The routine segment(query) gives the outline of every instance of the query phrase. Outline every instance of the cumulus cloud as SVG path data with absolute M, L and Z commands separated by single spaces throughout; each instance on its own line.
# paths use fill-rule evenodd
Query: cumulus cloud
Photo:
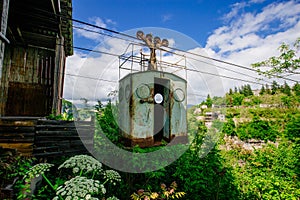
M 263 8 L 260 12 L 246 12 L 244 8 L 251 5 L 246 3 L 238 4 L 234 4 L 232 7 L 232 11 L 225 15 L 224 20 L 227 20 L 227 24 L 216 29 L 208 38 L 205 48 L 210 56 L 223 60 L 224 60 L 251 68 L 251 64 L 257 62 L 261 61 L 278 54 L 278 48 L 283 42 L 291 44 L 299 37 L 300 27 L 300 4 L 296 1 L 286 1 L 288 2 L 272 3 Z M 224 67 L 231 68 L 243 73 L 249 74 L 251 76 L 257 76 L 256 72 L 224 65 Z M 247 84 L 243 83 L 233 82 L 227 79 L 223 79 L 224 88 L 229 88 L 235 85 Z M 220 70 L 220 73 L 247 80 L 254 80 L 248 76 L 242 76 L 230 73 Z M 255 87 L 260 87 L 256 85 Z
M 166 22 L 171 20 L 173 16 L 172 14 L 164 14 L 164 16 L 163 14 L 161 18 L 162 22 Z
M 300 5 L 294 1 L 287 1 L 289 2 L 273 3 L 267 6 L 259 13 L 244 12 L 240 10 L 246 5 L 239 6 L 235 5 L 232 10 L 225 18 L 230 18 L 230 23 L 216 29 L 207 41 L 206 48 L 213 50 L 220 54 L 226 54 L 260 46 L 263 44 L 269 43 L 268 38 L 280 33 L 281 32 L 285 32 L 298 26 L 300 15 Z M 290 35 L 286 34 L 279 42 L 290 42 L 295 40 L 295 35 Z
M 74 32 L 77 37 L 82 37 L 98 42 L 102 41 L 104 39 L 103 35 L 100 34 L 104 32 L 102 30 L 98 28 L 80 24 L 76 25 L 75 23 L 75 27 Z M 97 17 L 91 17 L 93 18 L 89 18 L 88 21 L 89 23 L 99 27 L 107 28 L 109 26 L 113 26 L 117 23 L 110 19 L 104 19 Z
M 278 48 L 283 42 L 292 44 L 299 35 L 300 29 L 300 4 L 295 1 L 272 3 L 263 8 L 259 11 L 251 12 L 246 11 L 248 7 L 255 3 L 261 3 L 263 0 L 253 0 L 246 3 L 239 3 L 232 5 L 230 12 L 223 16 L 224 25 L 214 30 L 212 34 L 208 37 L 207 42 L 204 48 L 199 47 L 191 49 L 186 49 L 190 52 L 241 65 L 252 69 L 250 65 L 255 62 L 261 61 L 278 54 Z M 221 96 L 230 88 L 250 83 L 241 81 L 242 80 L 255 82 L 258 75 L 252 71 L 201 57 L 190 55 L 186 60 L 177 55 L 167 53 L 162 55 L 163 60 L 178 65 L 186 65 L 195 71 L 189 71 L 187 75 L 182 71 L 174 69 L 169 70 L 183 77 L 187 76 L 189 94 L 188 99 L 190 104 L 200 103 L 206 97 L 208 93 L 214 96 Z M 107 94 L 118 87 L 119 71 L 119 61 L 117 57 L 101 54 L 81 54 L 75 51 L 75 54 L 67 59 L 67 63 L 66 74 L 73 74 L 78 76 L 70 76 L 66 75 L 65 84 L 64 97 L 68 98 L 79 99 L 84 97 L 93 101 L 100 99 L 102 100 L 107 98 Z M 122 54 L 128 46 L 128 42 L 116 39 L 111 39 L 105 40 L 101 35 L 77 30 L 76 33 L 83 37 L 93 40 L 101 41 L 101 45 L 94 49 L 97 50 L 117 54 Z M 95 17 L 90 19 L 92 23 L 102 27 L 111 28 L 115 22 Z M 180 41 L 171 34 L 164 35 L 165 30 L 157 30 L 160 36 L 172 35 L 168 39 L 171 47 L 180 48 Z M 135 55 L 140 55 L 139 51 L 142 47 L 135 47 Z M 122 77 L 129 72 L 123 70 L 120 75 Z M 260 88 L 259 85 L 251 84 L 253 88 Z M 135 64 L 136 69 L 140 68 L 139 64 Z M 157 52 L 157 58 L 160 58 L 160 52 Z M 131 67 L 127 62 L 124 67 Z M 146 29 L 145 32 L 151 32 L 151 30 Z M 182 52 L 175 52 L 181 56 Z M 190 44 L 186 40 L 184 44 Z M 232 79 L 224 78 L 225 77 L 232 77 Z M 129 33 L 133 35 L 135 31 Z
M 67 59 L 66 77 L 64 87 L 64 97 L 71 100 L 75 101 L 84 98 L 88 99 L 89 101 L 106 100 L 109 93 L 117 89 L 118 83 L 119 73 L 119 60 L 114 56 L 99 53 L 81 54 L 75 52 L 75 54 Z M 122 52 L 126 47 L 125 42 L 117 39 L 111 39 L 105 42 L 106 46 L 100 45 L 93 50 L 98 50 L 104 52 L 114 54 Z

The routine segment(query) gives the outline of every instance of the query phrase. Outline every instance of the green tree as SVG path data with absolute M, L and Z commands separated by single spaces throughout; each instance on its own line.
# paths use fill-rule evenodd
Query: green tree
M 264 85 L 263 84 L 259 93 L 261 95 L 265 94 L 266 92 Z
M 281 77 L 284 75 L 296 74 L 300 74 L 299 70 L 300 66 L 300 58 L 298 52 L 299 52 L 300 42 L 300 38 L 296 39 L 292 47 L 284 42 L 279 48 L 280 55 L 271 57 L 265 61 L 259 62 L 252 64 L 252 67 L 257 69 L 258 74 L 263 75 L 270 78 L 273 77 Z M 271 68 L 269 69 L 264 71 L 260 69 L 262 68 L 266 68 L 265 67 Z
M 234 87 L 234 93 L 237 93 L 238 92 L 238 88 L 236 87 Z
M 271 88 L 271 94 L 273 95 L 277 93 L 275 92 L 277 92 L 279 88 L 279 84 L 274 80 L 272 83 Z
M 293 90 L 296 96 L 300 97 L 300 84 L 298 82 L 293 86 Z
M 213 102 L 209 94 L 208 95 L 206 101 L 206 106 L 207 104 L 208 108 L 211 108 L 213 103 Z
M 247 96 L 252 96 L 253 94 L 252 88 L 251 88 L 250 84 L 247 84 L 244 88 L 244 95 Z
M 266 94 L 271 94 L 271 92 L 270 88 L 268 84 L 264 85 L 266 86 Z
M 282 102 L 285 107 L 290 108 L 292 104 L 292 100 L 290 96 L 282 96 L 281 99 Z
M 232 136 L 236 136 L 237 135 L 236 133 L 236 129 L 235 131 L 236 127 L 235 124 L 232 118 L 229 118 L 225 124 L 224 124 L 222 132 L 228 135 Z
M 237 106 L 241 105 L 243 100 L 245 96 L 244 95 L 239 93 L 236 93 L 232 95 L 232 104 L 233 106 Z
M 282 88 L 282 92 L 287 95 L 290 96 L 291 96 L 291 90 L 290 86 L 286 83 L 286 80 Z
M 289 122 L 287 124 L 285 130 L 285 134 L 289 140 L 294 141 L 296 141 L 299 145 L 300 139 L 300 114 L 293 116 Z
M 96 117 L 101 129 L 100 131 L 106 135 L 113 143 L 118 143 L 119 141 L 119 136 L 120 138 L 118 126 L 116 119 L 118 119 L 117 107 L 116 106 L 112 104 L 111 100 L 109 100 L 106 106 L 102 106 L 104 105 L 100 102 L 102 101 L 98 101 L 98 105 L 95 106 L 96 110 L 97 110 Z
M 233 93 L 232 89 L 230 87 L 229 91 L 229 95 L 232 95 Z

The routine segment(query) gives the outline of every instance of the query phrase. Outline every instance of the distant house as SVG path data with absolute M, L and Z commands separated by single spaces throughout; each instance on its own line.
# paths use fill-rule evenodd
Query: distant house
M 200 108 L 196 108 L 194 111 L 194 114 L 201 114 L 202 112 Z
M 255 96 L 259 96 L 260 94 L 260 89 L 255 89 L 257 90 L 252 90 L 252 91 Z
M 201 105 L 201 109 L 207 109 L 209 107 L 206 105 Z
M 67 56 L 72 55 L 73 51 L 72 46 L 73 41 L 72 36 L 72 0 L 67 0 L 2 0 L 0 3 L 1 26 L 0 41 L 0 76 L 1 80 L 0 89 L 0 116 L 45 116 L 54 111 L 59 112 L 61 107 L 61 100 L 63 92 L 64 75 L 65 67 L 65 60 Z
M 205 121 L 207 122 L 209 122 L 213 121 L 213 112 L 206 112 L 205 115 Z
M 223 114 L 219 114 L 218 117 L 219 120 L 221 121 L 225 121 L 225 115 Z

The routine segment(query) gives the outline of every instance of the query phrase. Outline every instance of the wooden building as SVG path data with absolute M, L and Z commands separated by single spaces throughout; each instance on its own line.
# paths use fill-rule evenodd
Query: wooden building
M 0 0 L 1 29 L 0 38 L 0 116 L 32 116 L 37 117 L 46 116 L 53 112 L 60 112 L 64 78 L 65 64 L 65 58 L 73 53 L 72 45 L 73 41 L 72 36 L 72 0 Z

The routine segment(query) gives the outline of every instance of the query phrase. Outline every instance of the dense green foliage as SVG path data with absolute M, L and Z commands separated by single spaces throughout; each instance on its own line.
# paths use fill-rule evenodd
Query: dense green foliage
M 239 199 L 297 199 L 300 197 L 299 178 L 299 153 L 299 147 L 287 141 L 282 141 L 277 148 L 273 143 L 268 145 L 260 149 L 258 149 L 253 152 L 243 150 L 238 145 L 229 151 L 223 152 L 224 157 L 226 157 L 227 163 L 234 167 L 233 171 L 235 179 L 235 183 L 238 187 L 240 194 Z
M 252 121 L 245 123 L 239 125 L 236 131 L 237 132 L 237 136 L 242 140 L 251 139 L 258 139 L 268 141 L 268 140 L 273 141 L 275 141 L 278 134 L 276 130 L 272 128 L 272 127 L 268 121 L 262 120 L 259 117 L 255 116 L 252 120 Z
M 119 142 L 120 136 L 117 121 L 118 117 L 117 106 L 112 104 L 113 103 L 109 100 L 106 106 L 104 107 L 100 100 L 98 103 L 95 107 L 97 112 L 96 115 L 97 122 L 96 120 L 97 126 L 96 124 L 97 130 L 96 134 L 97 136 L 100 132 L 106 135 L 110 141 L 116 144 Z

